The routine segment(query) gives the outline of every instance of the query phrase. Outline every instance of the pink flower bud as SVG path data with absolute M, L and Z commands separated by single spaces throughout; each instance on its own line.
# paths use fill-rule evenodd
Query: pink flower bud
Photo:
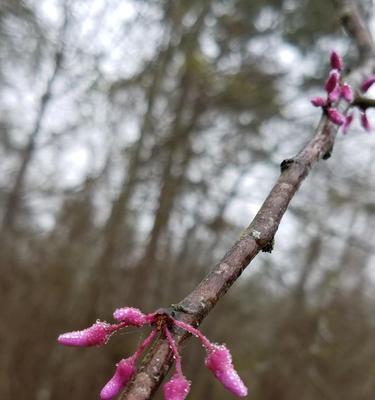
M 223 345 L 213 345 L 211 349 L 208 350 L 208 354 L 205 361 L 205 365 L 213 372 L 215 376 L 224 386 L 228 390 L 235 395 L 239 397 L 243 397 L 247 395 L 248 391 L 238 374 L 234 368 L 232 361 L 231 355 L 228 349 Z
M 123 359 L 116 365 L 116 370 L 113 376 L 102 389 L 99 397 L 103 400 L 107 400 L 111 399 L 117 395 L 126 385 L 132 377 L 135 371 L 135 363 L 133 357 L 129 357 L 131 358 Z
M 142 326 L 146 324 L 147 323 L 147 319 L 146 315 L 142 313 L 139 309 L 131 307 L 123 307 L 125 308 L 116 309 L 114 313 L 113 314 L 114 319 L 118 321 L 124 322 L 130 325 L 137 326 Z
M 334 51 L 332 51 L 331 54 L 330 60 L 331 66 L 333 69 L 337 69 L 337 70 L 341 71 L 343 67 L 343 65 L 341 57 Z
M 364 81 L 361 87 L 362 92 L 367 92 L 367 91 L 375 82 L 375 75 L 372 76 Z
M 362 127 L 366 130 L 369 131 L 371 130 L 371 126 L 367 116 L 365 112 L 363 111 L 362 111 L 360 116 L 361 122 Z
M 328 78 L 325 84 L 325 91 L 326 89 L 327 93 L 331 93 L 336 87 L 338 83 L 339 79 L 339 75 L 337 71 L 336 70 L 332 70 L 330 73 Z
M 311 103 L 316 107 L 324 107 L 326 105 L 326 101 L 321 97 L 315 97 L 311 99 Z
M 349 103 L 351 103 L 353 100 L 353 92 L 350 86 L 351 85 L 345 84 L 342 85 L 341 90 L 341 94 L 344 99 Z
M 327 111 L 328 119 L 335 124 L 340 126 L 344 124 L 345 120 L 345 118 L 340 112 L 333 108 L 329 108 Z
M 80 331 L 75 331 L 62 334 L 58 337 L 58 343 L 69 346 L 89 346 L 102 345 L 106 343 L 111 333 L 110 329 L 111 325 L 107 323 L 103 322 L 97 322 L 88 328 Z
M 346 134 L 348 131 L 350 127 L 353 120 L 353 114 L 350 114 L 346 116 L 345 121 L 343 127 L 343 134 Z
M 184 376 L 177 373 L 175 373 L 169 381 L 165 384 L 163 388 L 164 396 L 165 400 L 184 400 L 189 393 L 190 383 Z
M 338 84 L 328 96 L 331 103 L 334 103 L 338 101 L 341 95 L 341 89 L 339 85 Z

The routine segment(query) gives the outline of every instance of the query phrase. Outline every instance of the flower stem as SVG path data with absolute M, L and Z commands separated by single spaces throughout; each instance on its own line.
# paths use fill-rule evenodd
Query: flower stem
M 112 334 L 113 333 L 125 327 L 129 326 L 129 323 L 125 322 L 121 322 L 117 324 L 111 324 L 108 328 L 108 333 Z
M 209 341 L 207 337 L 205 336 L 197 329 L 188 324 L 178 320 L 174 319 L 173 320 L 175 325 L 187 331 L 199 339 L 202 343 L 206 350 L 210 350 L 213 348 L 213 344 Z
M 175 358 L 176 365 L 176 369 L 177 373 L 181 376 L 183 376 L 182 369 L 181 361 L 181 357 L 179 353 L 175 342 L 168 328 L 166 326 L 164 329 L 165 335 L 168 341 L 170 347 L 172 351 Z
M 137 359 L 138 360 L 145 349 L 147 347 L 148 347 L 155 337 L 157 333 L 157 332 L 154 328 L 150 334 L 140 345 L 137 350 L 132 357 L 136 363 Z

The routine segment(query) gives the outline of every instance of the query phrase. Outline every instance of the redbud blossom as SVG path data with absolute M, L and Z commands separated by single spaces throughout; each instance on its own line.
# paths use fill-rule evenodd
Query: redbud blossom
M 337 70 L 341 71 L 343 67 L 343 65 L 341 57 L 334 51 L 332 51 L 331 54 L 330 60 L 331 66 L 333 69 L 337 69 Z
M 328 96 L 330 102 L 333 103 L 337 102 L 339 99 L 341 95 L 341 88 L 338 84 Z
M 353 120 L 353 114 L 350 114 L 346 116 L 345 121 L 343 125 L 343 133 L 346 134 L 350 127 Z
M 190 383 L 184 376 L 179 374 L 180 373 L 175 373 L 169 381 L 165 384 L 163 388 L 164 396 L 165 400 L 184 400 L 187 396 L 189 392 Z
M 215 376 L 224 386 L 227 389 L 236 396 L 241 397 L 247 396 L 248 391 L 238 374 L 234 368 L 232 361 L 231 355 L 228 349 L 223 345 L 212 345 L 212 348 L 208 350 L 208 354 L 205 361 L 205 365 L 213 372 Z
M 342 98 L 349 103 L 349 106 L 358 106 L 361 112 L 360 117 L 361 125 L 365 130 L 370 131 L 371 127 L 370 122 L 367 117 L 365 108 L 361 108 L 361 106 L 353 102 L 354 98 L 353 91 L 350 85 L 342 81 L 341 72 L 343 65 L 341 57 L 334 51 L 332 50 L 330 60 L 331 66 L 332 68 L 325 83 L 325 89 L 327 93 L 326 99 L 319 97 L 315 97 L 311 99 L 311 103 L 316 107 L 321 107 L 324 113 L 332 123 L 343 127 L 343 134 L 347 133 L 353 121 L 353 113 L 346 115 L 342 114 L 336 107 L 337 102 Z M 363 82 L 361 88 L 362 92 L 367 92 L 370 87 L 375 83 L 375 74 L 374 74 Z
M 131 307 L 125 307 L 117 309 L 116 309 L 113 314 L 114 319 L 128 324 L 129 325 L 137 326 L 137 327 L 145 325 L 148 321 L 146 315 L 142 313 L 139 309 Z
M 341 94 L 344 99 L 349 103 L 351 103 L 353 100 L 353 92 L 350 86 L 351 85 L 345 84 L 342 85 L 341 90 Z
M 66 333 L 59 335 L 58 339 L 58 343 L 69 346 L 89 346 L 102 345 L 106 343 L 111 333 L 111 325 L 107 323 L 103 322 L 97 322 L 88 328 L 80 331 L 75 331 Z
M 178 350 L 177 346 L 171 333 L 167 327 L 165 327 L 164 332 L 167 339 L 175 360 L 176 366 L 176 372 L 169 381 L 163 387 L 165 400 L 184 400 L 189 392 L 190 384 L 187 380 L 183 374 L 182 370 L 181 357 Z
M 375 75 L 372 76 L 364 81 L 361 87 L 362 92 L 367 92 L 367 91 L 375 82 Z
M 327 111 L 328 119 L 333 123 L 339 126 L 343 125 L 345 121 L 345 118 L 340 112 L 333 108 L 329 108 Z
M 336 87 L 338 83 L 339 79 L 339 75 L 337 71 L 336 70 L 332 70 L 330 73 L 328 78 L 325 84 L 325 91 L 326 89 L 327 93 L 331 93 Z
M 116 325 L 98 321 L 87 329 L 66 333 L 59 336 L 57 341 L 61 344 L 73 346 L 89 346 L 105 344 L 108 340 L 110 335 L 129 325 L 137 326 L 150 325 L 152 329 L 149 335 L 138 347 L 133 356 L 122 360 L 116 365 L 115 373 L 103 388 L 100 394 L 101 400 L 109 400 L 118 395 L 133 377 L 136 369 L 136 364 L 146 349 L 163 329 L 163 331 L 172 351 L 176 367 L 176 372 L 164 386 L 164 392 L 165 400 L 184 400 L 189 393 L 190 383 L 183 374 L 180 356 L 177 345 L 169 329 L 175 326 L 183 329 L 191 333 L 201 341 L 207 352 L 207 356 L 205 362 L 207 367 L 211 369 L 218 380 L 222 382 L 225 387 L 234 394 L 240 397 L 247 395 L 247 389 L 233 367 L 230 353 L 226 347 L 212 344 L 198 329 L 187 323 L 177 320 L 170 316 L 168 311 L 157 312 L 150 314 L 143 314 L 139 309 L 131 307 L 124 307 L 114 311 L 114 318 L 120 322 Z
M 361 111 L 360 117 L 362 126 L 365 130 L 369 131 L 371 130 L 371 126 L 367 116 L 365 112 L 363 111 Z
M 319 97 L 315 97 L 311 99 L 311 103 L 316 107 L 324 107 L 326 105 L 326 101 L 321 97 L 317 96 Z
M 100 395 L 101 400 L 109 400 L 116 396 L 126 385 L 132 377 L 135 371 L 135 364 L 134 359 L 135 358 L 131 357 L 126 359 L 122 359 L 116 366 L 116 370 L 113 376 L 102 389 Z

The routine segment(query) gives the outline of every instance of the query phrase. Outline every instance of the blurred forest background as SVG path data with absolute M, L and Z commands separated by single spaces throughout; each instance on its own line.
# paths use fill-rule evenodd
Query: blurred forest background
M 356 62 L 356 48 L 342 31 L 338 14 L 329 0 L 24 0 L 0 0 L 0 286 L 0 399 L 95 399 L 119 359 L 132 353 L 145 331 L 119 334 L 104 348 L 74 349 L 58 347 L 55 337 L 62 332 L 85 328 L 97 319 L 110 320 L 113 309 L 124 304 L 139 307 L 146 312 L 181 300 L 206 274 L 250 222 L 279 173 L 279 162 L 293 155 L 312 135 L 321 113 L 309 105 L 309 97 L 321 94 L 331 48 L 343 53 L 347 67 Z M 202 325 L 202 329 L 212 340 L 227 343 L 253 400 L 375 399 L 375 162 L 375 135 L 364 133 L 355 126 L 348 135 L 339 137 L 331 160 L 319 164 L 297 194 L 277 235 L 274 253 L 260 255 Z M 189 340 L 184 352 L 184 370 L 192 382 L 191 399 L 228 399 L 233 397 L 205 370 L 200 344 Z M 361 1 L 362 10 L 374 32 L 372 1 Z

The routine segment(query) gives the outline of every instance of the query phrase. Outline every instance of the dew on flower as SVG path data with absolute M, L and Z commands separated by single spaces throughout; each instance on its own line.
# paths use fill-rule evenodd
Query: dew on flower
M 230 358 L 223 363 L 216 363 L 215 359 L 220 357 L 218 351 L 224 349 L 227 358 L 231 355 L 224 345 L 219 346 L 212 343 L 196 328 L 189 324 L 172 318 L 163 308 L 152 314 L 143 314 L 140 310 L 130 307 L 124 307 L 114 311 L 114 318 L 120 323 L 112 324 L 98 320 L 90 327 L 80 331 L 69 332 L 58 336 L 58 343 L 70 346 L 90 346 L 106 344 L 111 335 L 130 325 L 140 327 L 148 324 L 151 328 L 151 333 L 138 347 L 132 356 L 117 362 L 114 374 L 102 389 L 99 397 L 103 400 L 110 400 L 119 394 L 132 378 L 136 370 L 136 364 L 146 349 L 160 332 L 162 332 L 170 347 L 175 365 L 176 372 L 163 388 L 165 400 L 184 400 L 190 391 L 190 383 L 183 374 L 181 358 L 177 345 L 170 330 L 175 326 L 183 329 L 198 338 L 207 352 L 206 365 L 212 369 L 217 379 L 221 381 L 226 388 L 240 398 L 248 390 L 234 369 Z

